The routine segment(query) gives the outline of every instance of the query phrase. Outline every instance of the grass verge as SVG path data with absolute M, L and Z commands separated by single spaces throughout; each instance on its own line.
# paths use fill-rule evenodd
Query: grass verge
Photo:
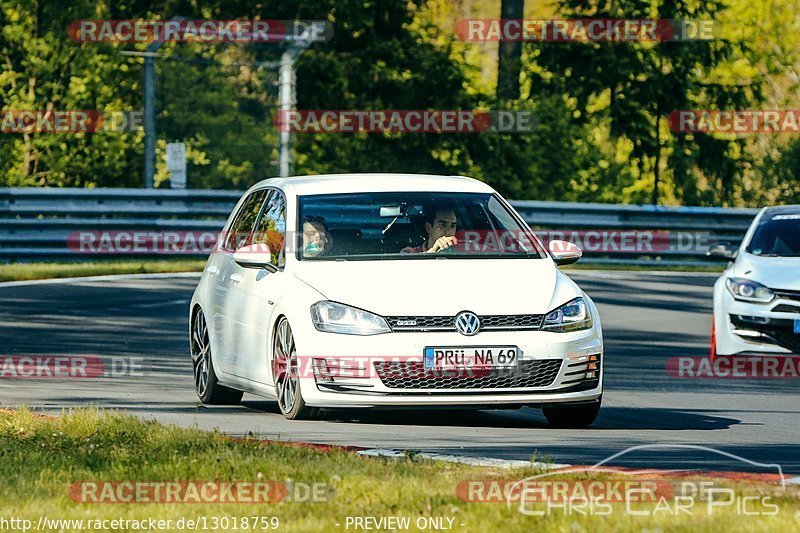
M 60 262 L 52 263 L 12 263 L 0 264 L 0 281 L 19 281 L 58 278 L 119 274 L 161 273 L 202 271 L 206 260 L 166 259 L 158 260 L 118 261 L 114 260 L 77 263 Z M 566 270 L 600 270 L 639 271 L 644 272 L 657 270 L 664 271 L 721 273 L 724 269 L 724 265 L 693 266 L 661 266 L 654 262 L 652 266 L 605 264 L 578 264 L 562 267 Z
M 202 271 L 205 260 L 183 260 L 174 260 L 102 261 L 75 263 L 14 263 L 0 264 L 0 281 L 16 281 L 102 275 L 119 274 L 160 273 Z
M 85 531 L 89 520 L 172 520 L 170 531 L 178 531 L 179 519 L 205 520 L 205 530 L 264 531 L 276 517 L 281 531 L 351 531 L 365 529 L 347 525 L 348 517 L 409 517 L 412 532 L 418 519 L 439 518 L 454 531 L 698 531 L 797 531 L 798 499 L 783 492 L 773 496 L 779 511 L 775 516 L 742 516 L 734 506 L 718 509 L 710 516 L 702 506 L 692 514 L 653 513 L 653 504 L 635 504 L 637 510 L 651 511 L 649 517 L 626 514 L 624 502 L 613 504 L 614 511 L 607 515 L 555 510 L 543 516 L 524 515 L 502 503 L 479 503 L 462 501 L 455 489 L 463 480 L 520 479 L 541 473 L 531 469 L 504 470 L 422 460 L 411 455 L 401 460 L 361 457 L 342 449 L 321 450 L 314 447 L 251 440 L 232 440 L 220 434 L 167 426 L 118 413 L 83 410 L 67 412 L 62 417 L 43 417 L 26 410 L 0 412 L 0 529 L 10 530 L 8 518 L 31 520 L 31 525 L 51 525 L 39 531 L 57 530 L 54 520 L 84 520 L 83 524 L 58 523 L 62 531 Z M 70 497 L 70 486 L 76 483 L 136 481 L 275 481 L 288 485 L 287 479 L 294 483 L 293 496 L 278 503 L 79 503 Z M 303 501 L 298 487 L 326 487 L 317 501 Z M 137 530 L 129 524 L 117 523 L 115 531 Z M 773 493 L 775 486 L 757 488 L 760 495 Z M 269 517 L 267 522 L 257 520 L 254 528 L 252 517 Z M 97 522 L 107 529 L 115 529 L 111 522 Z M 243 527 L 243 516 L 250 519 L 248 527 Z

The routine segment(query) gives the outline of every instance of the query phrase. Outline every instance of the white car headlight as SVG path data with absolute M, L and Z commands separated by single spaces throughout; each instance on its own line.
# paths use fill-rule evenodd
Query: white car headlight
M 767 303 L 773 300 L 775 296 L 774 291 L 759 283 L 746 278 L 726 278 L 726 285 L 729 291 L 736 300 L 750 302 L 763 303 Z
M 587 329 L 591 328 L 593 324 L 591 313 L 583 297 L 578 297 L 550 312 L 546 315 L 541 329 L 550 331 L 563 332 L 573 331 Z
M 356 335 L 373 335 L 391 332 L 391 329 L 383 317 L 366 311 L 331 301 L 321 301 L 311 305 L 311 315 L 313 324 L 318 331 Z

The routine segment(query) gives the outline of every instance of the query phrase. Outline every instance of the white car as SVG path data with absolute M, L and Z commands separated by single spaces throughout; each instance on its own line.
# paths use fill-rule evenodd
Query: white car
M 578 261 L 582 252 L 569 242 L 552 242 L 548 253 L 524 221 L 504 199 L 488 185 L 467 177 L 387 174 L 353 174 L 266 179 L 248 190 L 235 207 L 205 268 L 190 304 L 190 341 L 197 395 L 204 404 L 236 404 L 244 391 L 275 399 L 288 419 L 316 417 L 322 408 L 499 408 L 541 407 L 552 426 L 581 427 L 593 423 L 600 409 L 603 377 L 603 338 L 597 309 L 591 299 L 555 265 Z
M 737 252 L 726 242 L 711 247 L 708 254 L 733 260 L 714 285 L 711 356 L 779 354 L 800 354 L 800 206 L 780 206 L 763 208 L 750 225 Z

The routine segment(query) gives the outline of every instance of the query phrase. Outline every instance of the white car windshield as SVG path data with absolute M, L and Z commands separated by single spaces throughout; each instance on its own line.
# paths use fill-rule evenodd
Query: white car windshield
M 409 192 L 373 192 L 301 196 L 299 200 L 298 241 L 298 258 L 304 260 L 356 260 L 452 258 L 546 258 L 541 244 L 496 195 L 483 193 Z
M 783 213 L 766 217 L 759 223 L 747 248 L 748 252 L 755 255 L 777 257 L 800 257 L 800 213 L 787 214 Z

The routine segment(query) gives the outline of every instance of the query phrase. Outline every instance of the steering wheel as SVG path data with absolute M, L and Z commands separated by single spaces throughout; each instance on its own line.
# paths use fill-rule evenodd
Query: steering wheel
M 465 249 L 465 245 L 462 241 L 457 244 L 455 244 L 443 249 L 435 253 L 437 254 L 456 255 L 460 254 L 471 253 Z

